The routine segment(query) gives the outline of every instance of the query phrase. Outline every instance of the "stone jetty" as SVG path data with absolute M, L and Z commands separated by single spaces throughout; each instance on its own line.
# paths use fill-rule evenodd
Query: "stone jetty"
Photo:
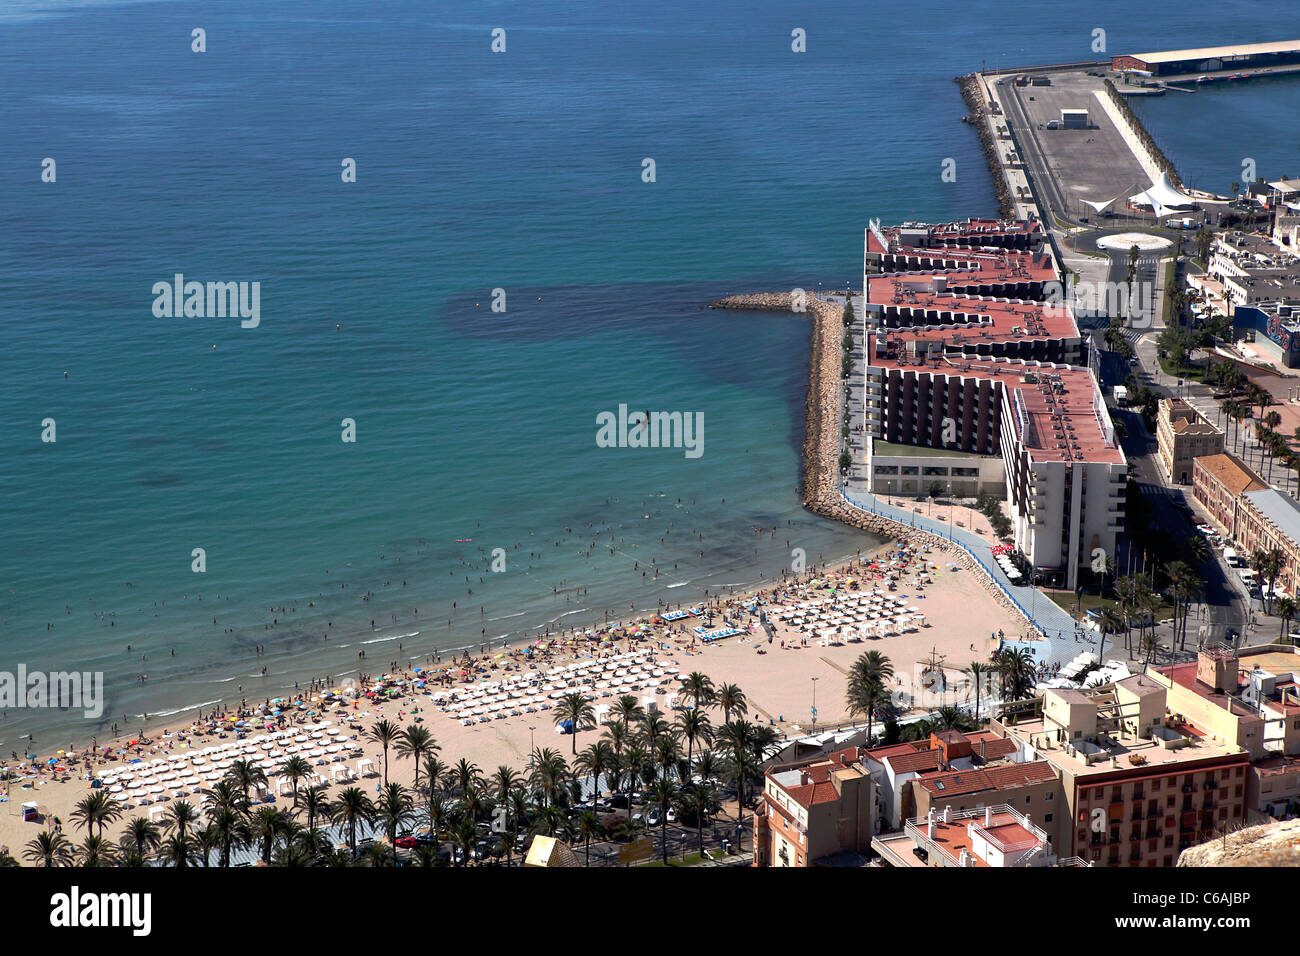
M 914 527 L 906 523 L 856 508 L 841 495 L 839 461 L 841 448 L 842 368 L 843 336 L 842 305 L 822 299 L 812 292 L 796 290 L 732 295 L 709 303 L 710 308 L 756 311 L 779 311 L 808 315 L 813 322 L 808 384 L 805 402 L 805 428 L 799 490 L 805 507 L 817 514 L 886 539 L 905 539 L 912 545 L 932 549 L 947 555 L 943 560 L 978 574 L 998 603 L 1023 621 L 1028 631 L 1034 627 L 983 568 L 966 550 L 941 536 Z

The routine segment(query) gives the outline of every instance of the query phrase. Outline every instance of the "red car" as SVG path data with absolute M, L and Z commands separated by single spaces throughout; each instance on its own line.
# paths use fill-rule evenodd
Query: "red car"
M 395 841 L 396 846 L 400 848 L 414 848 L 419 845 L 419 841 L 414 836 L 399 836 Z

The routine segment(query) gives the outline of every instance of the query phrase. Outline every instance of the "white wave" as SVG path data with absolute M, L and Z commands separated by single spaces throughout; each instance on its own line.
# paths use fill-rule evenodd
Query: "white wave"
M 147 715 L 150 720 L 161 717 L 169 717 L 181 713 L 205 707 L 214 706 L 221 703 L 220 699 L 211 701 L 201 702 L 169 710 L 155 712 L 151 712 Z M 146 716 L 143 714 L 137 714 L 136 716 L 142 719 Z

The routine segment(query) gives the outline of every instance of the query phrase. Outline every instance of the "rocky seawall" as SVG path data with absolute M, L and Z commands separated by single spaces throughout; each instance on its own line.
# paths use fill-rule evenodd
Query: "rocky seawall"
M 1143 165 L 1153 181 L 1157 178 L 1153 171 L 1164 171 L 1174 187 L 1182 187 L 1182 181 L 1172 162 L 1163 152 L 1132 109 L 1126 97 L 1120 94 L 1117 87 L 1107 78 L 1101 95 L 1121 117 L 1116 124 L 1133 150 L 1140 158 L 1145 154 L 1147 160 Z
M 800 493 L 804 506 L 815 513 L 885 539 L 906 540 L 915 547 L 932 548 L 946 555 L 944 560 L 978 574 L 995 600 L 1032 630 L 1032 624 L 967 550 L 945 538 L 894 519 L 855 508 L 841 495 L 839 461 L 841 442 L 842 377 L 841 373 L 844 329 L 841 306 L 804 291 L 798 303 L 795 291 L 732 295 L 709 303 L 709 308 L 788 312 L 808 315 L 813 323 L 808 383 L 805 401 L 805 432 L 800 471 Z
M 1008 218 L 1015 216 L 1015 204 L 1002 167 L 999 153 L 988 122 L 989 110 L 980 81 L 974 73 L 955 78 L 967 107 L 971 111 L 962 120 L 974 127 L 979 137 L 982 149 L 993 180 L 1001 216 Z

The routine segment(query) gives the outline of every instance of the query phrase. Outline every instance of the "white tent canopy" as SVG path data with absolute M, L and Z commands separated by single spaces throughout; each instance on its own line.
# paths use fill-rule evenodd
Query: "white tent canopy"
M 1147 190 L 1130 197 L 1130 202 L 1136 205 L 1150 206 L 1159 218 L 1177 211 L 1190 209 L 1196 201 L 1172 185 L 1166 173 L 1162 172 L 1159 180 L 1151 185 Z
M 1091 207 L 1098 213 L 1102 212 L 1120 197 L 1115 197 L 1105 201 L 1081 200 L 1087 205 Z

